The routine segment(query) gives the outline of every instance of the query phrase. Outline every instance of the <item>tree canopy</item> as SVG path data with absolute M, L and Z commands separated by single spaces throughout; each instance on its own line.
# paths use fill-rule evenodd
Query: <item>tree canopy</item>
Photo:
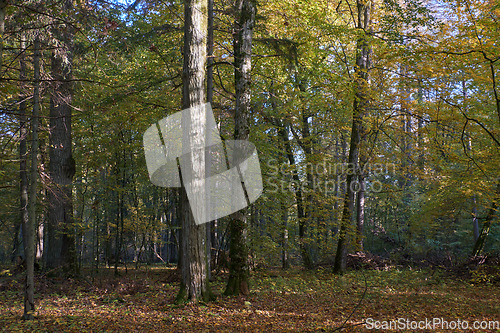
M 490 0 L 423 0 L 257 1 L 253 0 L 117 1 L 88 0 L 0 1 L 0 262 L 26 261 L 28 268 L 38 264 L 46 276 L 78 277 L 87 269 L 96 271 L 108 265 L 117 276 L 123 267 L 157 263 L 179 266 L 182 276 L 180 299 L 208 301 L 213 296 L 209 288 L 210 274 L 229 271 L 225 295 L 247 295 L 252 292 L 249 274 L 260 267 L 328 267 L 333 273 L 344 274 L 355 256 L 367 253 L 404 265 L 425 262 L 434 265 L 456 264 L 481 255 L 499 256 L 500 232 L 498 208 L 500 197 L 500 4 Z M 181 188 L 162 188 L 150 183 L 143 148 L 143 133 L 154 123 L 183 109 L 210 102 L 222 140 L 248 140 L 257 147 L 264 189 L 261 197 L 247 208 L 202 226 L 194 226 L 185 191 Z

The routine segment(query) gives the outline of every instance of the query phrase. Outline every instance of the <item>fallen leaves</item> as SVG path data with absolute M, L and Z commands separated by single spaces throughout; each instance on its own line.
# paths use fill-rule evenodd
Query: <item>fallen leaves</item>
M 137 270 L 116 278 L 104 271 L 90 282 L 86 279 L 56 283 L 38 280 L 36 285 L 43 285 L 38 294 L 35 321 L 29 322 L 20 321 L 22 313 L 22 283 L 9 281 L 9 290 L 0 292 L 0 330 L 7 332 L 56 332 L 292 332 L 330 332 L 341 326 L 355 309 L 342 332 L 352 332 L 364 329 L 362 323 L 367 317 L 388 320 L 400 317 L 418 319 L 438 317 L 478 320 L 497 320 L 499 292 L 493 285 L 473 286 L 467 283 L 436 275 L 430 276 L 424 271 L 357 271 L 338 277 L 325 270 L 310 272 L 301 270 L 256 272 L 251 280 L 253 291 L 248 297 L 218 297 L 216 301 L 202 305 L 175 306 L 174 301 L 178 286 L 177 282 L 165 283 L 166 277 L 173 273 L 171 268 L 158 268 L 153 271 Z M 213 283 L 212 289 L 221 294 L 224 288 L 225 277 L 218 276 Z M 368 289 L 360 306 L 356 307 L 365 289 L 365 278 Z

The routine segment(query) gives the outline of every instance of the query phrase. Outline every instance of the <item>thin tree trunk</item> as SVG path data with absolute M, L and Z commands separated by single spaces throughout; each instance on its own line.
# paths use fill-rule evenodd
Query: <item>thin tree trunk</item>
M 306 240 L 306 228 L 312 224 L 312 212 L 314 205 L 314 199 L 312 193 L 314 190 L 313 185 L 314 181 L 313 168 L 309 167 L 306 167 L 306 177 L 308 190 L 306 193 L 306 199 L 303 205 L 304 213 L 304 218 L 299 221 L 299 240 L 302 258 L 303 258 L 304 265 L 307 269 L 311 269 L 313 266 L 313 259 L 311 255 L 311 246 L 310 244 L 311 240 Z M 306 110 L 302 110 L 303 114 L 302 119 L 302 146 L 306 159 L 307 165 L 312 165 L 311 159 L 313 152 L 312 146 L 313 144 L 313 139 L 310 132 L 309 120 L 310 118 Z M 299 84 L 300 91 L 305 92 L 306 90 L 304 84 Z
M 251 98 L 251 61 L 253 29 L 255 21 L 256 5 L 254 0 L 237 0 L 235 10 L 236 14 L 236 18 L 233 42 L 234 55 L 236 98 L 234 140 L 248 140 L 249 136 L 249 117 Z M 247 213 L 247 209 L 243 209 L 231 215 L 229 225 L 230 241 L 229 258 L 230 256 L 229 272 L 229 278 L 224 295 L 237 295 L 241 294 L 245 295 L 249 293 L 248 274 L 248 248 L 246 243 Z
M 207 28 L 208 6 L 207 0 L 184 0 L 184 54 L 183 77 L 183 109 L 190 109 L 190 127 L 183 132 L 183 143 L 188 143 L 190 147 L 190 160 L 193 179 L 205 179 L 204 168 L 204 143 L 202 139 L 205 123 L 202 118 L 205 114 L 204 109 L 205 95 L 204 86 L 207 49 Z M 209 288 L 206 237 L 206 226 L 195 224 L 192 210 L 199 207 L 191 207 L 184 186 L 180 191 L 180 200 L 182 224 L 181 247 L 181 284 L 179 293 L 177 297 L 177 302 L 188 300 L 193 302 L 202 301 L 208 301 L 211 293 Z M 183 126 L 187 124 L 183 120 Z M 196 132 L 199 135 L 191 135 Z M 201 162 L 195 164 L 193 161 Z
M 370 29 L 370 18 L 372 2 L 368 1 L 357 0 L 358 18 L 357 28 L 363 30 L 364 34 L 357 41 L 357 49 L 354 88 L 353 116 L 348 163 L 353 169 L 347 176 L 347 186 L 344 198 L 344 202 L 334 267 L 334 273 L 341 274 L 345 272 L 346 265 L 348 238 L 352 225 L 354 212 L 355 192 L 361 187 L 361 183 L 356 185 L 354 181 L 358 180 L 356 173 L 359 173 L 359 162 L 360 154 L 365 154 L 361 147 L 365 134 L 365 130 L 363 126 L 363 117 L 367 110 L 369 102 L 368 88 L 369 80 L 368 69 L 369 71 L 371 49 L 366 35 Z M 364 160 L 366 156 L 360 157 Z
M 7 1 L 5 0 L 0 0 L 0 77 L 1 77 L 3 61 L 4 38 L 5 22 L 5 10 L 7 6 Z
M 365 180 L 364 175 L 360 175 L 358 180 L 360 187 L 356 197 L 356 208 L 357 212 L 356 217 L 356 240 L 357 250 L 363 251 L 363 234 L 365 218 L 364 210 L 365 208 L 365 189 L 364 182 Z
M 27 107 L 25 100 L 25 90 L 26 88 L 23 83 L 26 79 L 26 67 L 25 54 L 24 50 L 25 46 L 24 36 L 23 35 L 20 44 L 21 53 L 20 56 L 20 73 L 19 77 L 21 82 L 21 95 L 20 93 L 21 102 L 19 106 L 20 134 L 19 152 L 20 166 L 19 172 L 20 180 L 20 222 L 23 238 L 23 244 L 24 248 L 27 248 L 26 238 L 25 236 L 29 224 L 28 203 L 28 192 L 27 157 L 27 141 L 28 133 L 26 113 Z M 16 228 L 15 239 L 15 249 L 18 248 L 17 244 L 19 243 L 18 236 L 18 228 Z M 17 250 L 15 254 L 18 255 Z
M 207 36 L 207 103 L 212 104 L 213 100 L 213 49 L 214 45 L 213 34 L 213 23 L 214 17 L 213 10 L 214 0 L 208 0 L 208 18 L 207 27 L 208 31 Z M 206 223 L 207 245 L 207 262 L 208 266 L 207 270 L 208 274 L 208 279 L 211 280 L 211 268 L 212 259 L 211 261 L 212 253 L 211 249 L 212 247 L 212 233 L 215 233 L 216 221 L 212 221 L 214 222 Z M 207 165 L 211 165 L 210 161 Z M 210 155 L 206 157 L 210 158 Z
M 120 243 L 120 235 L 121 209 L 122 201 L 121 199 L 122 195 L 121 190 L 119 194 L 115 192 L 116 199 L 117 198 L 115 215 L 116 223 L 115 245 L 114 258 L 114 275 L 117 276 L 119 275 L 118 271 L 118 267 L 120 259 L 120 252 L 121 248 Z M 119 186 L 118 183 L 118 175 L 119 171 L 117 171 L 116 174 L 117 183 L 117 187 Z M 119 163 L 117 160 L 117 164 L 119 165 Z M 116 167 L 119 168 L 119 166 Z
M 290 166 L 292 166 L 292 178 L 297 187 L 295 191 L 295 196 L 297 207 L 297 216 L 299 223 L 299 243 L 301 256 L 305 267 L 311 267 L 311 261 L 307 247 L 304 241 L 306 226 L 306 220 L 302 188 L 302 184 L 296 167 L 296 163 L 290 142 L 288 128 L 289 125 L 277 119 L 273 119 L 272 121 L 278 128 L 278 134 L 282 141 L 285 149 L 286 158 L 288 159 Z M 273 110 L 277 111 L 276 101 L 274 97 L 271 97 L 271 105 Z M 274 96 L 274 91 L 271 87 L 270 93 Z
M 282 202 L 282 229 L 283 227 L 282 234 L 282 268 L 284 269 L 288 269 L 289 267 L 289 261 L 288 259 L 289 255 L 288 250 L 289 252 L 288 237 L 288 207 L 287 207 L 285 202 Z
M 305 267 L 309 267 L 307 266 L 310 265 L 310 259 L 308 253 L 307 248 L 302 240 L 305 235 L 305 213 L 303 201 L 303 197 L 301 181 L 296 168 L 295 167 L 296 162 L 293 153 L 292 149 L 288 135 L 288 132 L 284 126 L 279 127 L 279 134 L 283 141 L 284 142 L 285 150 L 289 163 L 293 168 L 292 174 L 292 178 L 297 187 L 295 194 L 297 206 L 297 217 L 299 221 L 299 243 L 302 257 Z
M 417 127 L 417 141 L 416 143 L 418 152 L 418 156 L 417 165 L 421 174 L 424 169 L 424 146 L 423 135 L 422 131 L 424 114 L 420 113 L 418 116 Z M 423 91 L 422 82 L 420 79 L 418 82 L 417 98 L 417 102 L 420 107 L 423 103 Z
M 19 222 L 15 224 L 14 230 L 14 234 L 12 238 L 13 240 L 12 248 L 11 257 L 10 256 L 11 263 L 15 263 L 16 259 L 20 256 L 22 256 L 21 251 L 24 247 L 20 247 L 20 236 L 22 236 L 22 231 L 23 225 L 21 220 L 19 220 Z M 22 211 L 21 213 L 21 219 L 22 217 Z
M 40 223 L 37 224 L 36 229 L 36 242 L 35 257 L 35 261 L 41 262 L 42 261 L 44 245 L 44 225 L 43 221 L 45 220 L 45 214 L 43 214 L 39 219 Z M 43 201 L 45 197 L 43 197 L 42 200 Z
M 208 0 L 208 7 L 207 36 L 207 103 L 213 103 L 213 66 L 214 60 L 213 61 L 214 38 L 213 34 L 214 32 L 214 26 L 213 28 L 214 20 L 214 14 L 213 12 L 214 0 Z
M 181 197 L 183 189 L 181 188 L 174 189 L 175 197 L 175 214 L 176 228 L 177 226 L 176 233 L 173 234 L 178 237 L 175 239 L 177 240 L 176 244 L 177 248 L 177 269 L 182 273 L 182 269 L 183 257 L 184 257 L 182 248 L 183 246 L 183 235 L 182 226 L 183 222 Z
M 34 300 L 34 266 L 35 244 L 34 238 L 35 228 L 37 222 L 36 209 L 36 194 L 37 190 L 38 162 L 37 158 L 38 150 L 39 99 L 40 97 L 39 87 L 40 83 L 40 42 L 38 34 L 34 42 L 34 81 L 35 83 L 33 99 L 33 112 L 31 121 L 32 133 L 31 158 L 29 198 L 29 222 L 26 228 L 26 234 L 22 236 L 26 238 L 24 253 L 26 257 L 26 278 L 24 298 L 24 309 L 23 320 L 32 320 L 35 309 Z
M 482 227 L 480 234 L 475 243 L 472 255 L 476 256 L 480 255 L 484 247 L 486 239 L 489 234 L 491 227 L 497 211 L 498 203 L 500 199 L 500 180 L 497 180 L 497 187 L 489 210 L 485 221 Z
M 307 189 L 306 194 L 302 193 L 300 194 L 306 198 L 302 202 L 302 214 L 298 213 L 299 217 L 298 221 L 299 225 L 299 244 L 301 256 L 305 267 L 309 269 L 313 267 L 313 261 L 311 255 L 310 240 L 306 240 L 307 228 L 312 221 L 312 207 L 314 206 L 312 193 L 314 185 L 314 176 L 310 167 L 306 167 L 306 181 Z M 312 147 L 314 142 L 310 132 L 309 120 L 311 117 L 308 111 L 304 108 L 302 108 L 301 126 L 302 134 L 302 140 L 298 140 L 298 142 L 304 152 L 306 164 L 310 165 L 313 151 Z M 306 87 L 301 77 L 301 73 L 298 62 L 295 67 L 295 85 L 299 90 L 302 96 L 306 91 Z M 304 98 L 300 97 L 302 103 Z
M 473 206 L 472 209 L 472 213 L 473 221 L 472 219 L 473 225 L 473 229 L 474 241 L 475 243 L 478 239 L 480 235 L 479 230 L 479 225 L 477 217 L 477 208 L 476 197 L 474 194 L 472 201 Z

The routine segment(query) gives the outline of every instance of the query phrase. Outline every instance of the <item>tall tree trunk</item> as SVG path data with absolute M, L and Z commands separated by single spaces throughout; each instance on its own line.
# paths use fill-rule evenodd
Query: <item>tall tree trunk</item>
M 20 162 L 19 166 L 20 188 L 20 222 L 23 238 L 23 244 L 24 248 L 27 248 L 26 237 L 25 237 L 29 223 L 28 204 L 28 189 L 27 158 L 27 142 L 28 132 L 26 115 L 27 107 L 25 99 L 26 99 L 26 95 L 24 82 L 26 79 L 26 65 L 24 48 L 25 50 L 25 41 L 23 35 L 20 44 L 21 53 L 19 58 L 20 62 L 20 74 L 19 76 L 21 84 L 21 92 L 20 97 L 21 101 L 19 105 L 20 136 L 19 151 L 19 158 Z M 18 228 L 16 228 L 15 239 L 15 254 L 18 255 L 17 250 L 19 241 L 18 238 Z
M 297 184 L 297 188 L 295 192 L 295 196 L 297 205 L 297 217 L 299 221 L 299 240 L 301 253 L 305 268 L 306 266 L 307 268 L 310 261 L 308 253 L 307 248 L 302 240 L 305 235 L 305 219 L 306 221 L 304 206 L 303 201 L 303 197 L 301 181 L 296 167 L 295 166 L 296 162 L 294 157 L 287 130 L 285 125 L 279 127 L 279 134 L 284 143 L 286 153 L 289 163 L 293 168 L 292 174 L 292 178 L 295 184 Z
M 353 190 L 353 180 L 356 179 L 351 173 L 347 175 L 346 182 L 347 186 L 344 198 L 344 204 L 342 212 L 340 229 L 338 235 L 338 240 L 334 266 L 334 273 L 339 274 L 344 274 L 346 267 L 346 265 L 348 234 L 351 228 L 352 221 L 352 217 L 354 209 L 355 192 Z M 351 166 L 352 161 L 357 160 L 357 148 L 355 144 L 353 146 L 353 141 L 352 137 L 358 136 L 358 129 L 354 130 L 357 126 L 353 125 L 351 137 L 351 145 L 348 162 Z
M 480 236 L 479 227 L 479 222 L 477 216 L 477 202 L 476 195 L 474 195 L 472 199 L 472 219 L 474 243 L 477 242 Z M 467 151 L 470 153 L 472 149 L 472 142 L 471 138 L 467 135 L 466 134 L 467 144 Z M 464 100 L 466 96 L 465 93 L 465 82 L 463 82 L 464 90 Z
M 213 30 L 213 26 L 214 14 L 213 12 L 214 0 L 208 0 L 208 10 L 207 33 L 207 99 L 207 103 L 212 104 L 213 100 L 213 56 L 214 41 Z M 216 232 L 216 221 L 213 221 L 206 224 L 207 244 L 207 260 L 208 266 L 207 270 L 208 274 L 208 279 L 211 280 L 212 249 L 213 245 L 212 242 L 213 236 Z
M 214 0 L 208 0 L 208 6 L 207 35 L 207 95 L 207 100 L 206 98 L 207 103 L 213 103 L 213 66 L 214 62 L 213 58 L 214 40 L 214 26 L 213 28 L 214 20 L 214 14 L 213 12 Z
M 313 260 L 311 254 L 310 240 L 306 238 L 307 232 L 307 228 L 312 221 L 313 200 L 312 191 L 314 191 L 314 177 L 312 167 L 306 167 L 306 181 L 307 191 L 300 193 L 306 198 L 302 202 L 302 215 L 298 210 L 299 238 L 299 244 L 301 256 L 305 267 L 309 269 L 313 267 Z M 307 166 L 312 164 L 313 145 L 315 140 L 311 135 L 309 120 L 311 117 L 310 113 L 304 106 L 301 111 L 302 115 L 301 120 L 301 124 L 302 140 L 297 140 L 304 153 Z M 295 86 L 299 89 L 300 93 L 299 97 L 302 103 L 305 103 L 303 96 L 307 91 L 302 72 L 297 60 L 294 67 L 295 77 Z
M 114 275 L 117 276 L 119 275 L 118 270 L 119 263 L 121 250 L 120 237 L 121 213 L 122 209 L 122 191 L 118 192 L 118 194 L 116 190 L 115 194 L 116 198 L 115 216 L 115 220 L 116 230 L 115 237 L 114 260 Z M 119 161 L 118 152 L 116 155 L 117 160 L 116 173 L 116 188 L 120 188 L 118 176 L 119 177 L 120 162 Z
M 369 102 L 369 95 L 368 90 L 369 78 L 368 69 L 369 71 L 371 49 L 367 39 L 367 35 L 370 28 L 370 17 L 372 5 L 371 1 L 357 0 L 358 17 L 357 28 L 361 29 L 365 32 L 357 41 L 356 68 L 355 67 L 353 114 L 353 120 L 351 134 L 349 155 L 348 160 L 349 166 L 353 168 L 347 176 L 347 187 L 344 199 L 344 205 L 342 215 L 334 267 L 334 273 L 340 274 L 344 273 L 346 266 L 348 236 L 352 227 L 356 187 L 355 182 L 358 179 L 356 173 L 360 171 L 359 164 L 360 154 L 365 154 L 362 150 L 362 142 L 365 136 L 365 130 L 363 126 L 363 117 L 367 110 Z M 364 160 L 366 156 L 360 157 Z
M 314 167 L 307 166 L 306 169 L 306 177 L 307 191 L 305 195 L 305 201 L 303 205 L 304 214 L 304 218 L 299 221 L 299 243 L 304 266 L 310 270 L 313 266 L 313 259 L 311 255 L 311 239 L 306 239 L 306 229 L 312 222 L 312 212 L 314 208 L 314 199 L 312 193 L 314 190 Z M 302 109 L 302 140 L 301 146 L 304 152 L 306 159 L 306 165 L 312 165 L 313 163 L 311 158 L 313 153 L 313 146 L 314 140 L 311 134 L 309 122 L 310 116 L 308 110 Z M 305 84 L 299 82 L 299 88 L 302 93 L 306 92 Z
M 34 266 L 35 244 L 34 236 L 35 232 L 35 227 L 37 222 L 36 213 L 36 194 L 37 190 L 38 162 L 37 156 L 38 152 L 38 133 L 39 111 L 39 103 L 40 93 L 39 89 L 40 83 L 40 42 L 38 34 L 34 42 L 34 57 L 33 61 L 34 75 L 34 80 L 35 84 L 33 98 L 33 112 L 31 120 L 32 135 L 31 156 L 29 200 L 29 222 L 26 228 L 24 237 L 26 238 L 24 251 L 26 258 L 26 276 L 24 298 L 24 309 L 23 320 L 32 320 L 35 309 L 34 300 Z
M 72 88 L 72 43 L 73 35 L 71 27 L 65 25 L 57 27 L 54 31 L 62 43 L 63 49 L 53 53 L 52 60 L 52 76 L 54 80 L 50 106 L 49 158 L 49 172 L 51 180 L 51 188 L 49 195 L 48 223 L 50 230 L 48 255 L 46 259 L 46 267 L 51 268 L 63 265 L 66 274 L 77 275 L 76 242 L 75 238 L 73 218 L 72 183 L 75 172 L 75 161 L 72 154 L 71 114 Z M 64 5 L 65 11 L 72 11 L 72 0 L 65 0 Z
M 183 133 L 183 143 L 189 143 L 190 149 L 190 160 L 193 179 L 201 179 L 205 177 L 204 170 L 204 143 L 202 139 L 205 122 L 203 121 L 205 96 L 204 86 L 207 49 L 207 28 L 208 4 L 207 0 L 184 0 L 184 54 L 183 77 L 183 109 L 190 109 L 191 120 L 189 130 L 185 129 Z M 180 265 L 182 279 L 179 293 L 177 297 L 177 302 L 188 300 L 194 302 L 201 301 L 208 301 L 210 297 L 210 291 L 209 287 L 206 239 L 207 235 L 205 225 L 195 225 L 193 214 L 190 205 L 185 188 L 183 186 L 180 191 L 181 225 L 181 261 Z M 195 164 L 194 160 L 200 162 Z
M 249 136 L 249 115 L 251 100 L 251 61 L 253 29 L 255 21 L 256 5 L 254 0 L 236 0 L 235 9 L 236 16 L 233 41 L 234 54 L 236 103 L 234 120 L 235 120 L 234 140 L 248 140 Z M 225 294 L 228 295 L 248 294 L 249 290 L 248 279 L 248 251 L 246 240 L 247 209 L 243 209 L 231 215 L 229 225 L 230 241 L 229 258 L 230 256 L 229 273 L 229 279 L 226 287 Z
M 270 121 L 278 128 L 278 134 L 283 142 L 284 150 L 289 163 L 292 168 L 292 178 L 297 187 L 295 191 L 295 197 L 297 208 L 297 216 L 299 223 L 299 243 L 302 257 L 305 267 L 309 267 L 311 262 L 308 250 L 304 241 L 306 226 L 306 218 L 303 200 L 302 185 L 296 166 L 296 162 L 290 142 L 288 129 L 290 125 L 283 121 L 274 118 Z M 272 97 L 270 101 L 273 110 L 277 111 L 276 99 Z M 284 230 L 283 238 L 284 246 L 288 236 L 285 229 Z M 270 94 L 274 97 L 274 91 L 271 86 Z M 287 255 L 287 250 L 284 250 L 283 256 Z M 288 267 L 288 260 L 287 263 L 282 265 Z M 284 221 L 284 228 L 286 228 L 286 221 Z
M 7 6 L 7 0 L 0 0 L 0 77 L 1 77 L 3 61 L 3 56 L 4 40 L 5 20 L 5 10 Z

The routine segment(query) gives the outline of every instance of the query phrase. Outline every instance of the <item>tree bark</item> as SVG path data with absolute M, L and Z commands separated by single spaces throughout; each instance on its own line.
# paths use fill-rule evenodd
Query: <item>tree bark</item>
M 302 213 L 298 206 L 299 242 L 300 252 L 305 267 L 309 269 L 313 267 L 313 260 L 311 254 L 311 240 L 306 238 L 308 227 L 312 221 L 312 210 L 314 205 L 313 200 L 312 191 L 314 191 L 314 180 L 313 169 L 315 168 L 306 167 L 306 182 L 307 190 L 305 193 L 301 191 L 301 196 L 306 198 L 301 203 Z M 307 166 L 312 164 L 312 159 L 314 139 L 311 134 L 309 120 L 311 117 L 310 113 L 304 106 L 301 111 L 301 125 L 302 139 L 297 139 L 298 142 L 304 153 Z M 298 61 L 297 60 L 294 67 L 295 75 L 295 87 L 299 89 L 300 93 L 299 97 L 302 103 L 305 103 L 303 96 L 307 91 Z
M 33 111 L 31 121 L 32 134 L 31 157 L 30 177 L 29 200 L 29 222 L 26 228 L 24 237 L 26 238 L 24 251 L 26 258 L 26 277 L 24 295 L 24 309 L 23 320 L 32 320 L 35 309 L 34 300 L 34 266 L 35 244 L 34 238 L 35 228 L 37 222 L 36 213 L 36 197 L 37 189 L 38 161 L 37 157 L 38 151 L 38 134 L 40 87 L 40 42 L 38 34 L 34 42 L 34 56 L 33 60 L 34 76 L 34 80 L 35 84 L 33 98 Z
M 478 239 L 480 235 L 479 230 L 479 225 L 477 217 L 477 206 L 476 197 L 474 194 L 472 201 L 472 206 L 473 204 L 472 211 L 472 215 L 473 231 L 474 241 L 475 243 Z
M 362 142 L 365 136 L 365 130 L 363 124 L 363 117 L 367 110 L 369 102 L 368 86 L 369 82 L 369 71 L 371 48 L 367 39 L 367 35 L 370 28 L 370 17 L 372 5 L 372 1 L 367 1 L 357 0 L 358 17 L 357 28 L 361 29 L 365 32 L 357 41 L 357 48 L 354 87 L 353 120 L 351 132 L 350 147 L 348 161 L 349 165 L 352 169 L 347 176 L 347 186 L 344 198 L 344 202 L 334 267 L 334 273 L 341 274 L 345 272 L 346 265 L 348 238 L 353 220 L 356 187 L 363 186 L 360 184 L 355 185 L 353 181 L 358 180 L 357 174 L 360 169 L 359 164 L 360 154 L 364 154 L 362 147 Z M 363 160 L 367 157 L 361 156 Z
M 500 201 L 500 178 L 497 182 L 496 190 L 489 210 L 487 215 L 486 220 L 483 225 L 479 236 L 476 241 L 474 246 L 472 256 L 476 256 L 480 255 L 484 247 L 486 239 L 489 234 L 493 221 L 497 212 L 498 204 L 499 199 Z
M 363 235 L 365 216 L 364 212 L 365 206 L 365 190 L 364 186 L 365 176 L 363 175 L 359 175 L 358 180 L 360 187 L 356 197 L 356 212 L 357 210 L 356 219 L 356 240 L 357 250 L 363 251 Z
M 304 216 L 299 222 L 299 243 L 304 266 L 308 269 L 313 268 L 313 260 L 311 254 L 311 248 L 310 244 L 311 240 L 306 238 L 306 229 L 312 222 L 312 212 L 314 205 L 314 199 L 312 193 L 314 190 L 313 185 L 314 181 L 313 168 L 309 167 L 306 167 L 306 178 L 308 190 L 305 195 L 306 199 L 303 204 Z M 313 152 L 313 137 L 311 136 L 309 122 L 310 116 L 307 111 L 303 109 L 302 120 L 302 148 L 304 151 L 307 165 L 313 165 L 311 159 Z M 305 86 L 301 83 L 299 83 L 299 88 L 302 93 L 306 91 Z
M 214 15 L 213 10 L 214 0 L 208 0 L 208 10 L 207 33 L 207 99 L 207 103 L 212 104 L 213 100 L 213 56 L 214 39 L 213 34 L 213 25 Z M 207 270 L 208 274 L 208 279 L 211 280 L 212 258 L 212 249 L 213 245 L 212 242 L 213 236 L 216 232 L 216 220 L 206 224 L 207 244 L 207 260 L 208 266 Z
M 295 167 L 296 162 L 294 157 L 287 130 L 284 125 L 279 127 L 279 134 L 284 143 L 286 155 L 288 159 L 290 165 L 294 167 L 292 173 L 292 178 L 297 187 L 295 194 L 297 206 L 297 217 L 299 221 L 299 243 L 302 257 L 305 267 L 309 267 L 310 261 L 307 248 L 302 240 L 305 235 L 305 216 L 303 200 L 302 187 L 299 175 L 297 170 Z
M 208 0 L 208 6 L 207 35 L 207 94 L 207 103 L 213 103 L 213 65 L 214 61 L 213 59 L 214 37 L 213 35 L 214 31 L 213 23 L 214 19 L 213 7 L 214 5 L 214 0 Z
M 304 241 L 306 226 L 306 218 L 303 200 L 302 185 L 296 166 L 296 162 L 290 142 L 288 129 L 290 125 L 285 122 L 273 118 L 272 122 L 278 129 L 278 134 L 283 142 L 285 153 L 289 163 L 293 168 L 292 175 L 293 182 L 298 185 L 295 191 L 295 196 L 297 208 L 297 216 L 299 223 L 299 241 L 300 251 L 303 261 L 305 267 L 309 267 L 311 263 L 308 250 Z M 286 221 L 284 221 L 284 232 L 283 236 L 284 246 L 288 239 L 288 235 L 286 231 Z M 288 250 L 284 250 L 283 257 L 283 267 L 288 266 L 288 259 L 285 264 L 285 255 L 288 258 Z M 276 102 L 274 96 L 271 99 L 272 110 L 277 111 Z M 269 91 L 273 96 L 274 94 L 273 88 Z
M 29 224 L 28 203 L 28 188 L 27 151 L 27 144 L 28 132 L 26 112 L 27 110 L 25 90 L 26 88 L 23 82 L 26 80 L 26 70 L 25 51 L 24 53 L 25 46 L 24 35 L 21 39 L 20 45 L 21 53 L 19 57 L 20 65 L 20 73 L 19 75 L 21 92 L 20 97 L 21 101 L 19 105 L 20 138 L 19 147 L 19 169 L 20 191 L 20 222 L 23 238 L 23 244 L 24 248 L 27 248 L 26 238 L 25 236 Z M 17 252 L 19 240 L 18 239 L 18 228 L 16 228 L 15 239 L 15 255 L 19 255 Z
M 282 212 L 282 246 L 282 267 L 283 269 L 287 269 L 290 267 L 289 262 L 289 255 L 288 234 L 288 208 L 286 204 L 287 203 L 282 200 L 281 206 Z
M 208 4 L 207 0 L 184 0 L 184 54 L 183 77 L 183 109 L 191 109 L 191 131 L 184 130 L 183 142 L 189 142 L 191 148 L 190 157 L 191 161 L 197 160 L 202 162 L 202 166 L 192 164 L 193 178 L 204 178 L 204 156 L 201 156 L 205 149 L 199 149 L 200 141 L 199 135 L 191 135 L 191 133 L 203 133 L 199 125 L 203 126 L 201 117 L 205 96 L 204 86 L 207 49 L 207 28 Z M 181 237 L 181 246 L 180 250 L 181 258 L 180 266 L 182 279 L 179 292 L 177 296 L 177 302 L 188 300 L 193 302 L 202 301 L 207 301 L 211 298 L 207 270 L 208 269 L 206 240 L 207 234 L 205 225 L 196 225 L 193 216 L 185 188 L 183 186 L 180 191 Z
M 5 0 L 0 0 L 0 77 L 1 77 L 3 61 L 4 38 L 5 22 L 5 10 L 7 6 L 7 1 Z
M 75 161 L 72 155 L 72 144 L 71 121 L 72 111 L 71 107 L 72 95 L 72 45 L 73 33 L 71 27 L 65 25 L 54 28 L 54 33 L 62 43 L 63 48 L 52 54 L 52 77 L 54 81 L 50 105 L 49 159 L 49 171 L 51 182 L 51 188 L 49 192 L 49 201 L 48 218 L 49 234 L 46 267 L 51 268 L 63 266 L 66 274 L 73 275 L 77 274 L 76 246 L 73 219 L 72 183 L 75 172 Z M 64 4 L 65 11 L 72 11 L 72 1 L 66 0 Z
M 249 136 L 249 116 L 251 100 L 251 61 L 253 29 L 255 23 L 256 5 L 254 0 L 237 0 L 235 6 L 235 11 L 237 16 L 235 22 L 233 43 L 235 74 L 234 72 L 236 103 L 234 119 L 235 121 L 234 140 L 248 140 Z M 243 209 L 231 215 L 229 225 L 230 241 L 229 258 L 230 256 L 229 273 L 229 278 L 224 295 L 237 295 L 241 294 L 245 295 L 249 293 L 248 274 L 248 248 L 246 243 L 247 209 Z

